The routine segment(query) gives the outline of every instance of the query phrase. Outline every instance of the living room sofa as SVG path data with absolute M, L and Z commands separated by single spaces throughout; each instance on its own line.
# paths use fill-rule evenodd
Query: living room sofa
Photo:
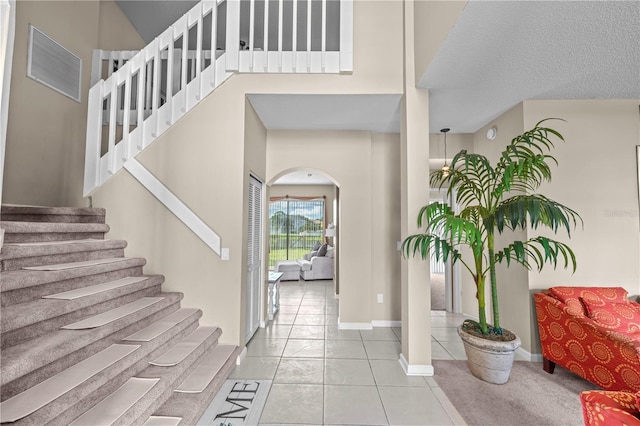
M 534 294 L 536 312 L 545 372 L 552 373 L 556 363 L 606 390 L 634 392 L 640 391 L 640 304 L 629 300 L 626 289 L 618 287 L 553 287 L 545 291 Z
M 311 280 L 334 279 L 334 247 L 326 246 L 323 250 L 322 246 L 317 250 L 312 251 L 304 255 L 303 259 L 298 259 L 297 261 L 300 266 L 300 278 L 306 281 Z

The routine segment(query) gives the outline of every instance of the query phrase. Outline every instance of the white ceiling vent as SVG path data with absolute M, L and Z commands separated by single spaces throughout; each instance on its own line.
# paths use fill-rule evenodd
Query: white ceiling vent
M 80 103 L 81 72 L 82 70 L 82 60 L 78 57 L 50 38 L 41 31 L 30 25 L 30 35 L 29 42 L 27 76 L 71 98 Z

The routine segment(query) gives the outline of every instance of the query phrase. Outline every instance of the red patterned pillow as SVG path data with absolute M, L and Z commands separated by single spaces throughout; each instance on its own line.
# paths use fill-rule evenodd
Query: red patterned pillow
M 587 315 L 583 304 L 580 299 L 585 299 L 593 302 L 602 304 L 607 303 L 625 303 L 628 301 L 627 296 L 627 292 L 624 288 L 618 287 L 579 287 L 557 286 L 548 289 L 549 293 L 557 299 L 566 304 L 570 314 L 579 316 L 582 315 Z
M 587 312 L 587 316 L 595 321 L 604 328 L 610 329 L 625 334 L 631 334 L 640 332 L 640 312 L 635 308 L 634 304 L 629 302 L 617 303 L 605 303 L 582 298 L 581 301 L 585 305 Z

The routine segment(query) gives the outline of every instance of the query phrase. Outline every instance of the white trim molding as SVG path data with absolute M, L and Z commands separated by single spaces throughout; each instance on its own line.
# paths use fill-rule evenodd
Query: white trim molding
M 220 244 L 220 237 L 203 221 L 177 197 L 159 180 L 135 159 L 130 159 L 124 164 L 124 168 L 167 208 L 203 241 L 208 246 L 219 256 L 221 252 Z
M 517 361 L 518 360 L 523 360 L 531 362 L 542 362 L 543 360 L 542 354 L 533 354 L 525 350 L 521 347 L 518 347 L 515 352 Z
M 401 327 L 402 322 L 401 321 L 381 320 L 372 320 L 372 325 L 374 328 L 379 327 L 393 327 L 397 328 Z
M 236 365 L 241 365 L 241 363 L 247 355 L 247 349 L 246 344 L 243 348 L 243 349 L 236 359 Z
M 338 328 L 341 330 L 372 330 L 373 328 L 372 324 L 370 323 L 353 323 L 341 322 L 339 318 L 338 321 Z
M 399 362 L 402 368 L 407 376 L 434 376 L 434 370 L 433 366 L 428 364 L 424 365 L 418 365 L 416 364 L 412 365 L 407 362 L 402 352 L 400 355 Z

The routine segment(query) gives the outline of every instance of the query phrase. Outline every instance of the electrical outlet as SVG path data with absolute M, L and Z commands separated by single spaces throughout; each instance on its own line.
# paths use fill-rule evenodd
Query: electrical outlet
M 377 303 L 383 303 L 383 295 L 384 294 L 381 293 L 377 294 Z
M 221 251 L 221 260 L 229 260 L 229 248 L 222 248 Z

